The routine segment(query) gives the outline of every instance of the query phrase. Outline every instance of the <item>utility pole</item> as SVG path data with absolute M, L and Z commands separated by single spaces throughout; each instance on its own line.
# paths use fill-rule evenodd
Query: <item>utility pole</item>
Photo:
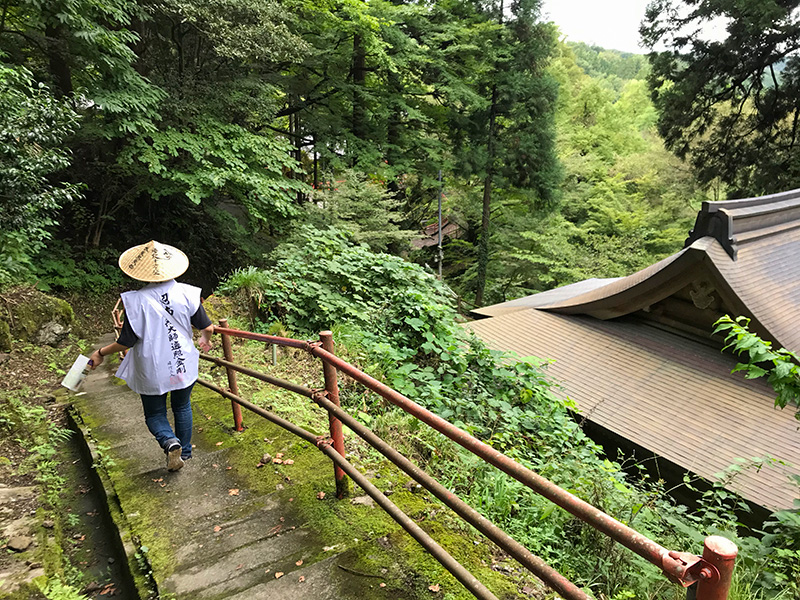
M 440 168 L 438 172 L 439 191 L 438 196 L 438 277 L 440 281 L 442 278 L 442 266 L 443 260 L 442 237 L 442 172 Z

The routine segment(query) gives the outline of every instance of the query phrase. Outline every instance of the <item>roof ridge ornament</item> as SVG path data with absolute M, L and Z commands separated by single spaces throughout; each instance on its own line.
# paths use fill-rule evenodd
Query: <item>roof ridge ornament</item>
M 697 216 L 695 224 L 684 244 L 684 249 L 701 238 L 709 236 L 717 240 L 726 251 L 732 260 L 736 260 L 739 247 L 742 243 L 770 235 L 774 235 L 786 230 L 800 227 L 800 189 L 758 197 L 733 200 L 703 202 L 702 207 Z

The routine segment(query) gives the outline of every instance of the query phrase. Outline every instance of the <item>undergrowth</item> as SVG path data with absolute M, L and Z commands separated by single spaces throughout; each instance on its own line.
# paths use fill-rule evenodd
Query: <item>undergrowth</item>
M 345 233 L 332 229 L 322 232 L 303 227 L 294 242 L 280 247 L 272 257 L 275 266 L 265 271 L 251 268 L 235 272 L 217 290 L 238 299 L 257 329 L 310 338 L 333 325 L 339 354 L 429 409 L 670 549 L 699 553 L 704 536 L 718 533 L 734 540 L 740 547 L 740 559 L 732 599 L 788 598 L 787 582 L 798 574 L 773 570 L 787 537 L 800 533 L 795 513 L 776 513 L 769 536 L 739 535 L 736 511 L 744 505 L 719 483 L 711 485 L 697 512 L 674 503 L 663 489 L 663 482 L 627 476 L 619 463 L 604 456 L 600 447 L 587 437 L 570 416 L 571 401 L 558 399 L 552 392 L 552 385 L 535 359 L 513 357 L 492 351 L 461 326 L 448 289 L 419 267 L 392 255 L 372 253 L 368 248 L 351 243 Z M 667 582 L 660 571 L 512 479 L 502 475 L 459 448 L 423 433 L 418 423 L 390 408 L 378 397 L 350 384 L 342 388 L 343 404 L 381 434 L 389 437 L 443 482 L 506 531 L 598 598 L 621 600 L 626 598 L 683 599 L 685 590 Z
M 14 476 L 32 475 L 39 489 L 37 516 L 42 519 L 45 514 L 52 519 L 52 537 L 40 537 L 40 544 L 34 552 L 35 557 L 43 566 L 48 577 L 34 582 L 47 600 L 69 600 L 85 598 L 76 591 L 82 584 L 82 575 L 63 554 L 65 532 L 71 525 L 64 501 L 64 490 L 68 482 L 63 475 L 59 450 L 71 437 L 72 431 L 53 419 L 53 411 L 46 406 L 30 401 L 37 396 L 27 386 L 17 390 L 6 392 L 0 398 L 0 411 L 4 415 L 0 422 L 0 436 L 14 436 L 15 441 L 25 450 L 25 457 L 17 464 L 12 466 Z

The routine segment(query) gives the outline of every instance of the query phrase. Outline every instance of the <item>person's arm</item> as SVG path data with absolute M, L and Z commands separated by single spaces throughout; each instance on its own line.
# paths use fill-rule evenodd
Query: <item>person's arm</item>
M 211 337 L 214 331 L 214 326 L 215 325 L 211 324 L 201 330 L 200 338 L 198 342 L 200 347 L 203 352 L 208 352 L 212 349 Z
M 214 331 L 214 327 L 201 304 L 195 313 L 191 318 L 191 324 L 197 329 L 201 331 L 201 335 L 198 343 L 200 347 L 204 352 L 208 352 L 212 348 L 211 337 Z
M 93 370 L 97 368 L 103 362 L 105 357 L 113 353 L 121 352 L 128 349 L 128 347 L 116 342 L 95 350 L 91 355 L 90 358 L 93 364 L 89 367 Z

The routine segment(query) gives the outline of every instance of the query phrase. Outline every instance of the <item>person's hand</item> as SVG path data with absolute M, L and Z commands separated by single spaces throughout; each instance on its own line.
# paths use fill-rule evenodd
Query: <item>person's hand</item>
M 104 360 L 104 356 L 100 356 L 99 349 L 93 352 L 89 358 L 91 362 L 89 366 L 91 370 L 95 370 Z
M 198 343 L 202 351 L 206 353 L 210 351 L 213 346 L 211 342 L 211 337 L 214 331 L 214 325 L 212 324 L 202 330 Z

